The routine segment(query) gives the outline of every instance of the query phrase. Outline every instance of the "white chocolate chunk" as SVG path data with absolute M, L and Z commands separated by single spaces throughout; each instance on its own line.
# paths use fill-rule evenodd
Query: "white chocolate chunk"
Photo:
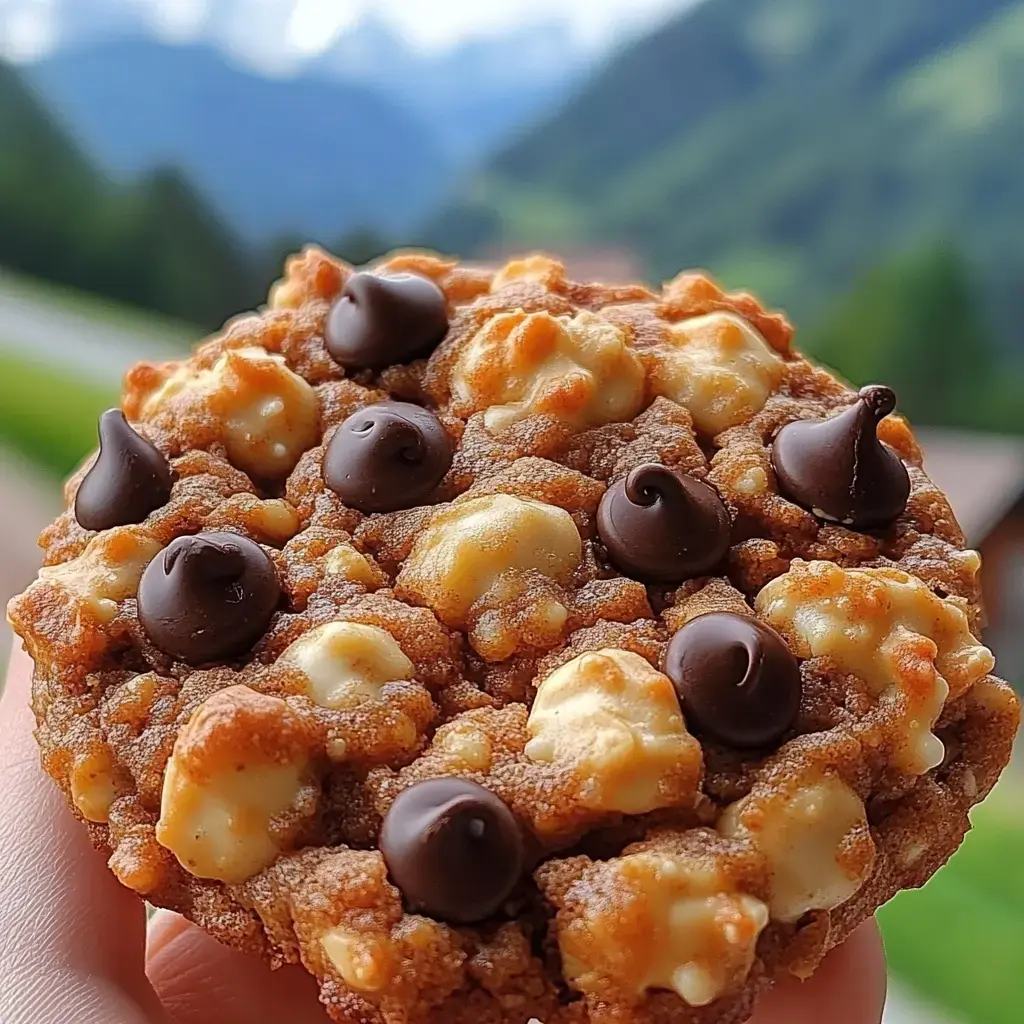
M 562 666 L 541 682 L 528 721 L 525 754 L 532 761 L 567 766 L 584 781 L 580 800 L 592 809 L 637 814 L 679 802 L 680 783 L 691 786 L 695 795 L 702 765 L 701 746 L 687 731 L 672 682 L 639 655 L 624 650 L 608 649 L 583 654 Z
M 113 767 L 109 750 L 102 747 L 76 759 L 69 778 L 73 801 L 80 813 L 89 821 L 103 823 L 108 821 L 110 808 L 116 796 L 116 789 L 113 776 Z
M 630 854 L 594 867 L 602 877 L 598 896 L 558 934 L 566 973 L 582 991 L 600 990 L 601 979 L 633 989 L 639 998 L 651 990 L 673 990 L 690 1006 L 706 1006 L 744 981 L 753 964 L 758 936 L 769 920 L 768 908 L 759 899 L 740 890 L 723 874 L 689 858 L 656 850 Z
M 342 576 L 344 579 L 370 587 L 380 586 L 385 580 L 379 570 L 372 566 L 365 556 L 349 544 L 339 544 L 328 552 L 324 560 L 324 568 L 326 572 Z
M 273 862 L 287 844 L 295 822 L 312 811 L 314 791 L 308 780 L 310 739 L 303 723 L 283 699 L 262 694 L 243 686 L 233 686 L 214 694 L 199 707 L 179 734 L 164 779 L 160 818 L 156 827 L 156 840 L 175 855 L 181 865 L 194 876 L 232 883 L 242 882 Z
M 347 985 L 356 991 L 369 992 L 379 992 L 385 988 L 393 976 L 390 952 L 384 944 L 372 935 L 361 934 L 339 927 L 328 930 L 320 939 L 324 953 Z
M 197 371 L 186 363 L 181 364 L 142 405 L 142 419 L 169 413 L 179 417 L 205 416 L 218 439 L 224 444 L 231 462 L 255 478 L 280 479 L 289 474 L 302 454 L 317 444 L 319 433 L 319 403 L 314 389 L 300 376 L 289 369 L 282 356 L 254 347 L 226 350 L 211 368 Z
M 483 773 L 490 771 L 493 758 L 493 745 L 489 736 L 473 722 L 458 717 L 438 729 L 434 742 L 434 747 L 461 761 L 471 770 Z
M 230 882 L 243 881 L 273 861 L 279 851 L 270 833 L 269 820 L 290 807 L 298 790 L 302 767 L 292 765 L 268 765 L 246 769 L 236 777 L 226 773 L 216 776 L 207 787 L 198 785 L 183 775 L 176 763 L 171 762 L 166 775 L 160 827 L 158 831 L 159 841 L 173 852 L 184 868 L 196 876 Z
M 825 776 L 812 783 L 802 784 L 789 793 L 747 796 L 723 811 L 717 830 L 729 838 L 748 838 L 767 858 L 772 875 L 770 909 L 772 919 L 793 923 L 811 909 L 831 910 L 844 903 L 858 891 L 873 870 L 875 849 L 868 830 L 864 805 L 854 791 L 836 776 Z
M 208 530 L 215 525 L 242 527 L 251 538 L 271 546 L 283 546 L 299 532 L 301 521 L 297 512 L 288 502 L 282 499 L 261 499 L 249 492 L 241 492 L 230 497 L 217 509 L 214 520 L 207 522 Z
M 689 409 L 698 431 L 713 435 L 746 421 L 763 407 L 768 397 L 781 381 L 785 365 L 784 361 L 748 321 L 731 312 L 718 312 L 682 321 L 670 327 L 670 341 L 655 350 L 651 381 L 654 392 L 670 399 Z
M 399 592 L 427 604 L 448 626 L 463 627 L 471 607 L 493 588 L 509 584 L 509 574 L 532 571 L 557 581 L 566 581 L 582 560 L 582 542 L 572 517 L 565 510 L 533 500 L 502 494 L 494 494 L 457 502 L 437 514 L 421 532 L 397 580 Z M 548 607 L 547 613 L 558 616 L 560 610 Z
M 844 569 L 830 562 L 794 560 L 791 570 L 767 584 L 757 596 L 756 609 L 766 620 L 787 637 L 799 657 L 830 657 L 840 672 L 855 674 L 892 708 L 891 739 L 895 746 L 894 764 L 904 772 L 921 775 L 940 763 L 944 755 L 942 743 L 931 731 L 949 694 L 958 697 L 994 668 L 994 656 L 970 632 L 965 612 L 952 600 L 939 598 L 920 580 L 897 569 Z
M 623 331 L 588 311 L 571 318 L 518 311 L 498 315 L 489 320 L 471 340 L 455 367 L 451 385 L 458 413 L 465 415 L 485 409 L 485 426 L 497 432 L 531 415 L 546 414 L 577 429 L 630 420 L 642 409 L 644 398 L 644 371 L 638 355 L 627 346 Z
M 288 647 L 277 664 L 298 669 L 308 679 L 310 699 L 322 707 L 336 709 L 378 698 L 385 683 L 413 678 L 414 666 L 391 635 L 380 627 L 354 622 L 332 622 L 311 630 Z
M 71 599 L 87 609 L 93 618 L 101 624 L 109 623 L 117 613 L 120 602 L 135 596 L 144 569 L 162 548 L 158 541 L 138 527 L 129 526 L 116 528 L 96 535 L 78 557 L 62 564 L 40 568 L 39 581 L 60 586 Z

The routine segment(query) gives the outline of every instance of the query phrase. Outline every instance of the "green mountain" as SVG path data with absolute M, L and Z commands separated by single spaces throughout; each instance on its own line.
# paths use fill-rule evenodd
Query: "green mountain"
M 988 307 L 1005 327 L 1024 313 L 1024 233 L 1012 214 L 1024 208 L 1024 5 L 1016 0 L 708 0 L 613 58 L 554 118 L 506 149 L 459 191 L 460 199 L 426 228 L 425 238 L 446 248 L 473 251 L 528 245 L 618 244 L 640 253 L 654 277 L 668 275 L 683 265 L 707 265 L 731 283 L 750 285 L 789 307 L 802 322 L 819 318 L 832 298 L 881 261 L 943 240 L 966 252 L 973 276 L 983 281 Z
M 259 302 L 266 283 L 256 279 L 249 256 L 181 176 L 161 169 L 130 185 L 117 186 L 105 180 L 54 122 L 40 102 L 14 70 L 0 62 L 0 263 L 28 273 L 96 292 L 205 325 L 216 325 L 238 310 Z

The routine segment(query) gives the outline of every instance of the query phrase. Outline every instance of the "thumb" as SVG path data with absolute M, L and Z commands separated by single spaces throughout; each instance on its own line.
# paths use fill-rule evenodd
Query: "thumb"
M 75 820 L 54 783 L 40 769 L 38 749 L 32 735 L 34 723 L 29 704 L 31 664 L 19 645 L 15 645 L 0 709 L 0 861 L 0 1020 L 7 1024 L 149 1024 L 166 1020 L 144 972 L 145 910 L 139 898 L 122 887 L 107 869 L 103 855 L 92 848 L 85 829 Z
M 751 1024 L 880 1024 L 884 1007 L 886 990 L 886 977 L 883 946 L 874 920 L 862 924 L 844 944 L 831 951 L 809 980 L 787 979 L 777 984 L 759 1003 Z

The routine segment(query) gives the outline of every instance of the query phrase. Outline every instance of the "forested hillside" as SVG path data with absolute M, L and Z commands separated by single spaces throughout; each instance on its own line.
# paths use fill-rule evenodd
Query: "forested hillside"
M 942 242 L 965 252 L 969 277 L 982 283 L 986 307 L 1007 342 L 1024 308 L 1024 232 L 1013 212 L 1024 209 L 1024 2 L 1011 0 L 709 0 L 614 58 L 556 117 L 499 155 L 458 193 L 461 198 L 427 227 L 425 237 L 452 249 L 481 251 L 520 244 L 618 243 L 638 252 L 656 277 L 689 263 L 710 266 L 728 279 L 756 286 L 808 323 L 822 317 L 832 298 L 881 261 Z
M 91 290 L 201 324 L 212 325 L 258 301 L 267 284 L 254 271 L 251 260 L 178 172 L 158 169 L 130 184 L 116 187 L 100 175 L 59 128 L 13 69 L 0 65 L 0 264 L 79 288 Z

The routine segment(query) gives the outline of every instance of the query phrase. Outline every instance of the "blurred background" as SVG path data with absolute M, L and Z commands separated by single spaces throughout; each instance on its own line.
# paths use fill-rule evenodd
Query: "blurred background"
M 579 276 L 666 278 L 683 266 L 700 266 L 787 309 L 799 325 L 801 345 L 857 382 L 891 382 L 922 436 L 928 470 L 950 495 L 971 542 L 985 556 L 991 644 L 1005 677 L 1024 680 L 1024 144 L 1024 0 L 222 0 L 0 0 L 0 601 L 19 590 L 36 569 L 35 535 L 59 505 L 58 480 L 93 446 L 96 414 L 117 399 L 119 373 L 136 358 L 173 356 L 233 313 L 260 303 L 285 254 L 312 239 L 357 263 L 407 243 L 487 258 L 538 246 L 561 251 Z M 1013 772 L 977 816 L 978 827 L 947 868 L 922 891 L 902 895 L 881 912 L 894 974 L 891 1024 L 1017 1024 L 1024 1019 L 1024 789 Z

